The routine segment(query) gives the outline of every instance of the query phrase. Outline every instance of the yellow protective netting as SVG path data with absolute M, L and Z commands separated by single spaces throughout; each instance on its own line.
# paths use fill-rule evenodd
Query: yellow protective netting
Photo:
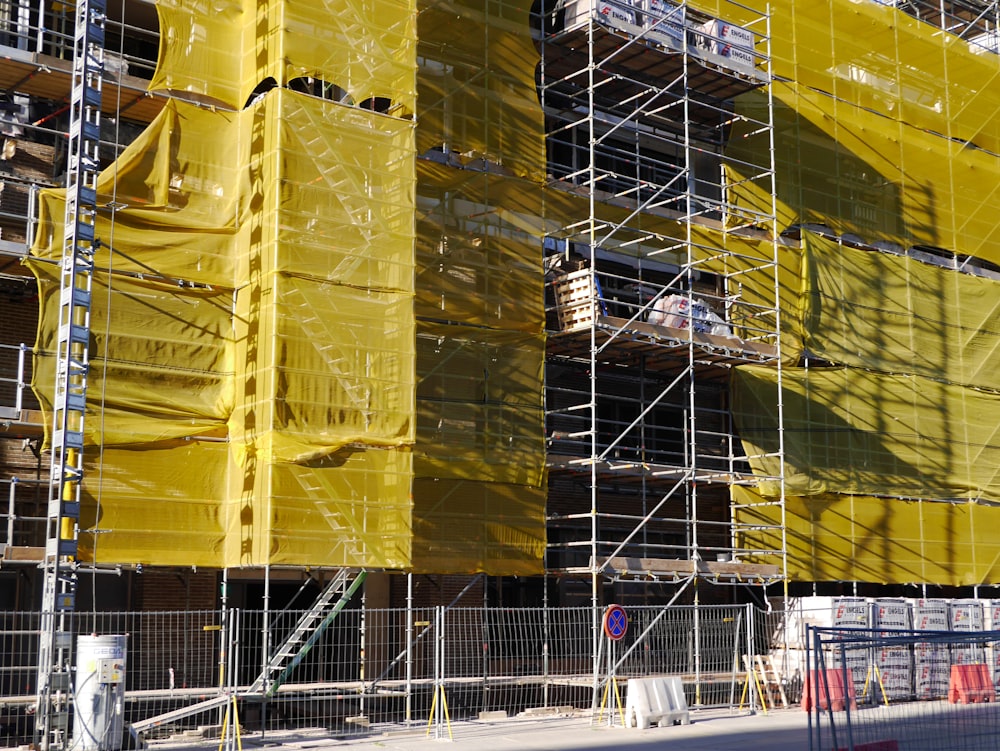
M 885 372 L 914 374 L 987 389 L 996 389 L 1000 360 L 1000 282 L 925 263 L 903 256 L 852 249 L 808 232 L 803 237 L 804 272 L 800 314 L 805 347 L 813 356 L 841 364 Z
M 545 537 L 544 413 L 543 409 L 544 315 L 541 233 L 531 231 L 531 222 L 513 219 L 514 213 L 527 217 L 517 179 L 421 164 L 418 174 L 417 273 L 417 437 L 414 462 L 414 570 L 524 574 L 541 572 Z
M 994 155 L 1000 150 L 1000 94 L 992 84 L 1000 74 L 994 54 L 973 54 L 968 42 L 885 5 L 872 2 L 781 0 L 771 3 L 775 110 L 775 149 L 779 224 L 784 227 L 798 222 L 817 222 L 869 239 L 938 246 L 996 262 L 1000 261 L 1000 244 L 993 229 L 1000 202 L 1000 167 Z M 762 186 L 747 182 L 732 187 L 729 200 L 762 210 L 770 206 L 770 196 Z M 766 103 L 765 94 L 756 91 L 739 98 L 736 110 L 758 114 Z M 761 157 L 739 151 L 743 140 L 736 138 L 727 149 L 731 156 L 757 163 Z M 764 10 L 762 1 L 751 4 Z
M 496 572 L 506 575 L 539 575 L 546 542 L 544 516 L 546 493 L 545 487 L 429 477 L 418 477 L 414 483 L 414 534 L 413 567 L 415 571 L 434 572 L 444 570 L 460 573 L 473 571 Z
M 969 503 L 960 504 L 829 494 L 786 498 L 784 519 L 787 526 L 788 575 L 796 581 L 860 581 L 899 584 L 935 583 L 940 585 L 964 586 L 994 583 L 1000 575 L 1000 546 L 995 531 L 1000 521 L 1000 507 Z M 782 522 L 781 510 L 750 488 L 732 486 L 733 499 L 737 504 L 737 521 L 741 528 L 738 544 L 749 550 L 778 550 L 782 547 L 779 528 Z M 753 561 L 781 565 L 781 561 L 761 556 Z
M 780 396 L 777 371 L 763 366 L 743 366 L 734 371 L 732 393 L 735 424 L 757 475 L 774 477 L 779 474 L 778 460 L 773 454 L 779 446 L 777 405 L 780 397 L 783 410 L 786 494 L 813 495 L 830 492 L 918 498 L 1000 500 L 1000 447 L 994 439 L 1000 424 L 1000 394 L 912 375 L 890 375 L 849 368 L 783 369 Z M 775 481 L 761 480 L 760 491 L 767 496 L 778 496 L 781 490 Z
M 460 164 L 474 164 L 479 160 L 488 160 L 493 167 L 538 181 L 545 180 L 545 151 L 542 113 L 535 88 L 535 72 L 540 57 L 532 39 L 529 13 L 532 3 L 522 0 L 486 4 L 472 0 L 446 1 L 420 0 L 418 28 L 419 49 L 417 153 L 424 154 L 432 150 L 448 155 Z
M 85 483 L 86 511 L 101 531 L 88 548 L 89 528 L 83 530 L 84 551 L 102 562 L 230 566 L 272 564 L 406 567 L 410 563 L 412 457 L 414 425 L 413 230 L 413 123 L 277 89 L 240 114 L 220 113 L 173 103 L 101 178 L 101 194 L 108 197 L 117 171 L 119 209 L 113 227 L 102 211 L 96 234 L 111 248 L 99 255 L 116 273 L 96 273 L 92 327 L 94 335 L 86 454 L 92 468 Z M 35 387 L 44 396 L 50 381 L 56 281 L 49 259 L 60 252 L 61 197 L 54 193 L 44 197 L 43 224 L 31 259 L 44 291 Z
M 243 506 L 250 499 L 254 514 L 238 514 L 241 565 L 264 559 L 276 564 L 314 565 L 317 559 L 335 565 L 366 565 L 397 568 L 409 565 L 411 445 L 413 438 L 414 343 L 412 301 L 413 124 L 278 89 L 248 111 L 251 142 L 261 146 L 249 168 L 249 205 L 261 204 L 243 225 L 236 270 L 247 279 L 235 297 L 236 402 L 229 431 L 237 466 L 233 486 Z M 235 516 L 229 527 L 231 539 L 237 526 Z
M 541 336 L 421 321 L 417 340 L 417 433 L 419 437 L 416 467 L 418 475 L 453 479 L 482 480 L 541 487 L 543 479 L 544 438 L 540 428 L 543 418 L 540 388 L 545 342 Z
M 172 103 L 102 178 L 102 201 L 119 205 L 113 228 L 102 212 L 97 234 L 114 248 L 114 274 L 97 273 L 93 323 L 95 338 L 88 433 L 84 553 L 100 561 L 203 566 L 298 565 L 374 566 L 432 572 L 539 573 L 545 544 L 542 382 L 544 305 L 540 259 L 546 223 L 541 179 L 544 156 L 542 120 L 534 90 L 535 52 L 525 2 L 482 9 L 369 2 L 310 5 L 297 2 L 205 4 L 162 2 L 160 65 L 151 87 L 218 106 L 213 110 Z M 38 384 L 50 381 L 56 278 L 48 260 L 61 252 L 62 196 L 49 193 L 32 262 L 44 292 Z M 415 169 L 415 139 L 425 150 L 456 155 Z M 415 29 L 419 14 L 422 30 L 418 108 Z
M 226 419 L 232 408 L 232 290 L 225 288 L 181 289 L 176 284 L 119 276 L 111 277 L 111 305 L 107 305 L 109 277 L 105 271 L 94 274 L 91 348 L 108 356 L 93 359 L 89 369 L 91 416 L 85 423 L 85 440 L 92 445 L 131 445 L 202 436 L 226 436 Z M 36 359 L 32 381 L 40 401 L 47 411 L 51 406 L 56 329 L 43 325 L 37 334 L 36 351 L 47 354 Z M 34 260 L 30 263 L 38 281 L 41 321 L 58 321 L 59 308 L 59 267 Z M 150 342 L 150 321 L 157 321 L 156 341 Z
M 413 3 L 382 0 L 346 0 L 315 2 L 300 0 L 224 0 L 220 2 L 161 0 L 157 4 L 161 32 L 158 67 L 148 89 L 190 96 L 235 109 L 243 108 L 260 83 L 267 81 L 282 87 L 302 78 L 315 78 L 339 89 L 325 91 L 327 98 L 348 98 L 359 105 L 375 97 L 387 98 L 397 114 L 413 113 L 415 100 L 414 65 L 416 24 Z
M 156 443 L 138 443 L 132 446 L 87 447 L 84 486 L 80 542 L 81 559 L 113 563 L 216 567 L 228 559 L 231 548 L 238 553 L 239 539 L 226 534 L 231 510 L 222 500 L 229 496 L 230 453 L 225 441 L 185 440 Z
M 418 163 L 416 233 L 417 400 L 413 498 L 414 510 L 413 570 L 417 571 L 484 572 L 499 574 L 540 574 L 545 544 L 544 416 L 542 395 L 544 351 L 543 236 L 550 227 L 544 189 L 544 127 L 534 85 L 538 53 L 532 42 L 528 3 L 424 2 L 419 5 L 416 151 L 426 158 Z

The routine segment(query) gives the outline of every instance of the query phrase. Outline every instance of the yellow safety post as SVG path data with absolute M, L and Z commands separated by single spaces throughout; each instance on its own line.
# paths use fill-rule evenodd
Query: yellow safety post
M 747 698 L 748 689 L 752 678 L 754 684 L 761 701 L 763 713 L 767 715 L 767 703 L 763 687 L 749 657 L 744 655 L 747 668 L 747 678 L 744 685 L 740 700 L 739 709 L 742 710 L 744 702 Z
M 447 703 L 444 686 L 442 685 L 435 688 L 427 727 L 426 736 L 430 736 L 430 729 L 435 717 L 438 701 L 438 694 L 440 693 L 441 699 L 441 703 L 448 731 L 449 740 L 453 740 L 452 730 L 450 722 L 450 716 Z
M 618 684 L 616 677 L 612 676 L 606 684 L 599 709 L 598 723 L 600 723 L 603 717 L 603 711 L 609 697 L 609 693 L 613 684 L 615 697 L 623 728 L 625 725 L 625 717 Z
M 242 743 L 236 695 L 231 696 L 231 706 L 227 703 L 222 729 L 218 751 L 222 751 L 226 738 L 227 729 L 230 723 L 230 717 L 233 717 L 234 736 L 236 740 L 238 751 L 242 751 Z M 232 715 L 230 713 L 230 707 L 232 710 Z
M 885 706 L 889 706 L 889 701 L 882 679 L 881 672 L 875 663 L 869 667 L 866 677 L 865 683 L 862 692 L 862 697 L 867 698 L 869 684 L 877 682 L 882 694 Z M 874 672 L 874 681 L 872 680 Z

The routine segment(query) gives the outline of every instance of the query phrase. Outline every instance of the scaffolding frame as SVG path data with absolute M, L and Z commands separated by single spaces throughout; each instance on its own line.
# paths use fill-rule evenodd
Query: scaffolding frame
M 732 1 L 721 6 L 744 24 L 732 32 L 729 18 L 713 19 L 682 2 L 581 2 L 563 5 L 542 21 L 541 101 L 547 120 L 550 185 L 585 198 L 588 216 L 576 218 L 548 239 L 549 364 L 546 402 L 550 477 L 573 479 L 590 493 L 566 514 L 550 507 L 548 567 L 553 574 L 589 576 L 594 617 L 595 690 L 599 682 L 601 583 L 605 580 L 691 584 L 696 606 L 699 578 L 727 584 L 769 584 L 784 580 L 787 556 L 783 516 L 776 550 L 743 550 L 735 506 L 719 513 L 720 494 L 731 484 L 756 484 L 732 425 L 724 388 L 732 368 L 743 363 L 764 363 L 781 370 L 777 226 L 773 152 L 773 102 L 770 91 L 770 17 Z M 720 241 L 718 248 L 706 245 L 700 228 L 756 239 L 769 249 L 767 258 L 749 258 Z M 761 163 L 751 164 L 726 154 L 726 141 L 736 127 L 760 144 Z M 771 202 L 761 211 L 734 204 L 730 191 L 736 180 L 762 185 Z M 771 295 L 765 302 L 745 300 L 740 291 L 748 275 L 765 279 Z M 764 107 L 735 109 L 732 98 L 754 90 L 763 91 Z M 655 228 L 672 220 L 680 222 L 683 231 L 671 236 Z M 735 50 L 731 33 L 750 43 Z M 756 564 L 762 557 L 779 565 Z
M 97 205 L 97 181 L 100 168 L 99 150 L 106 7 L 104 0 L 81 0 L 76 4 L 66 190 L 65 233 L 61 263 L 59 320 L 53 405 L 46 544 L 43 562 L 42 620 L 38 663 L 36 741 L 43 751 L 68 745 L 69 697 L 72 692 L 72 619 L 76 604 L 78 537 L 84 467 L 84 430 L 90 357 L 89 350 L 92 283 L 95 254 L 100 242 L 95 236 Z

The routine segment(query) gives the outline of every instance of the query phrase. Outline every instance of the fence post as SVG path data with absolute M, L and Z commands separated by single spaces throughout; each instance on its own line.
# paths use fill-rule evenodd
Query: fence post
M 220 589 L 220 621 L 218 667 L 218 690 L 223 693 L 232 679 L 232 675 L 229 664 L 232 658 L 231 639 L 231 614 L 228 607 L 228 578 L 224 569 Z M 223 716 L 220 710 L 219 719 L 220 725 L 223 720 Z M 171 675 L 171 688 L 173 688 L 173 679 Z
M 818 696 L 818 664 L 814 664 L 815 658 L 813 646 L 814 631 L 812 625 L 806 624 L 806 651 L 805 672 L 803 684 L 803 702 L 807 694 L 814 698 Z M 809 739 L 809 751 L 814 751 L 819 748 L 819 738 L 814 745 L 813 707 L 807 707 L 807 724 Z M 816 722 L 818 734 L 818 710 Z
M 550 626 L 548 597 L 547 576 L 543 592 L 543 622 L 542 645 L 543 683 L 543 706 L 547 708 L 549 705 L 549 640 L 550 636 L 549 632 Z
M 694 592 L 693 625 L 693 650 L 695 685 L 695 699 L 694 706 L 698 707 L 702 706 L 701 690 L 701 653 L 700 602 L 698 590 L 698 579 L 696 578 L 693 583 Z
M 444 711 L 443 707 L 444 703 L 444 608 L 440 606 L 435 606 L 435 628 L 436 632 L 435 645 L 435 664 L 434 677 L 436 712 L 434 717 L 435 723 L 435 739 L 441 739 L 441 730 Z
M 484 577 L 481 625 L 481 646 L 482 686 L 481 711 L 485 712 L 491 708 L 488 700 L 490 691 L 489 680 L 489 666 L 488 662 L 489 654 L 489 618 L 488 595 L 488 577 Z M 501 615 L 501 624 L 503 623 Z
M 751 604 L 747 602 L 747 634 L 746 655 L 748 661 L 752 660 L 754 639 L 755 623 L 754 611 Z M 750 698 L 749 705 L 751 714 L 756 714 L 757 708 L 756 702 L 757 698 L 752 674 L 753 670 L 751 661 L 750 665 L 745 665 L 747 686 L 747 692 Z
M 853 688 L 853 677 L 847 664 L 845 643 L 841 640 L 840 645 L 842 689 L 844 700 L 846 725 L 847 729 L 848 747 L 853 750 L 854 748 L 852 725 L 851 710 L 850 689 Z
M 412 573 L 407 573 L 406 636 L 405 679 L 406 685 L 405 708 L 405 721 L 408 726 L 412 720 L 412 698 L 413 676 L 413 633 L 414 629 L 413 608 L 413 582 Z
M 366 697 L 367 691 L 365 686 L 366 674 L 366 655 L 367 623 L 367 603 L 366 590 L 362 590 L 360 617 L 359 644 L 359 676 L 360 680 L 359 715 L 364 717 L 366 710 Z

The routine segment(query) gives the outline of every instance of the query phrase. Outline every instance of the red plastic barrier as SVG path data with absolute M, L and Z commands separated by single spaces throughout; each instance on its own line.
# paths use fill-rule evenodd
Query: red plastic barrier
M 951 670 L 948 697 L 950 703 L 970 703 L 989 702 L 995 700 L 995 690 L 989 672 L 989 667 L 985 664 L 969 664 L 965 665 L 952 665 Z
M 805 711 L 810 711 L 814 705 L 812 694 L 817 677 L 819 686 L 819 697 L 818 704 L 820 709 L 826 709 L 830 708 L 834 711 L 841 711 L 845 710 L 844 685 L 844 674 L 841 669 L 827 669 L 824 676 L 821 672 L 818 676 L 814 670 L 807 673 L 801 704 Z M 848 672 L 847 679 L 848 696 L 851 710 L 857 710 L 855 691 L 853 681 Z M 829 697 L 827 697 L 827 685 L 829 689 Z

